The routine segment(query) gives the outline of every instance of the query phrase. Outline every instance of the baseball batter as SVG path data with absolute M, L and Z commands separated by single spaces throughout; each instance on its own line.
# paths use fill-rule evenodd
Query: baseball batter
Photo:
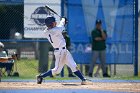
M 62 18 L 59 25 L 56 25 L 56 22 L 54 17 L 48 17 L 45 19 L 45 23 L 47 27 L 44 31 L 46 37 L 53 47 L 54 49 L 55 61 L 55 67 L 52 69 L 48 71 L 37 76 L 37 84 L 41 84 L 43 79 L 44 78 L 48 76 L 55 76 L 55 75 L 60 73 L 62 69 L 65 64 L 71 68 L 72 72 L 74 72 L 75 75 L 79 77 L 82 81 L 81 83 L 82 85 L 89 84 L 89 82 L 87 80 L 78 69 L 78 68 L 72 56 L 68 50 L 66 48 L 66 43 L 64 38 L 62 34 L 62 32 L 65 28 L 64 26 L 67 22 L 66 18 Z M 91 82 L 90 83 L 91 85 Z

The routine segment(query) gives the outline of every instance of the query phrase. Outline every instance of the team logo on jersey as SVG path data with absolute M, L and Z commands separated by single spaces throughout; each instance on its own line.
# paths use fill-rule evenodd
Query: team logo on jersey
M 45 19 L 46 19 L 48 15 L 52 15 L 54 14 L 50 14 L 52 13 L 47 9 L 44 7 L 38 7 L 31 15 L 31 19 L 33 19 L 36 24 L 40 26 L 44 26 L 45 24 Z

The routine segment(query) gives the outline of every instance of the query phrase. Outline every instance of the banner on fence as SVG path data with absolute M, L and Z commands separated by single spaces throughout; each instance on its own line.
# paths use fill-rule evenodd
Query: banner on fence
M 24 37 L 27 38 L 45 38 L 44 34 L 43 33 L 44 29 L 46 28 L 44 20 L 48 17 L 47 16 L 51 15 L 52 16 L 56 16 L 54 15 L 48 10 L 44 7 L 46 4 L 50 6 L 50 7 L 56 11 L 57 11 L 58 14 L 60 14 L 60 2 L 61 1 L 57 0 L 53 2 L 50 0 L 38 0 L 40 1 L 36 0 L 24 0 Z M 57 16 L 56 19 L 58 19 Z

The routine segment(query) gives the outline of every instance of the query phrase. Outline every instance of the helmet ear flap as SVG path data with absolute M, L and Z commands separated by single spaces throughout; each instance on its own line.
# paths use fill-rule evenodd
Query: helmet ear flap
M 53 23 L 45 26 L 48 26 L 46 27 L 52 28 L 53 27 Z

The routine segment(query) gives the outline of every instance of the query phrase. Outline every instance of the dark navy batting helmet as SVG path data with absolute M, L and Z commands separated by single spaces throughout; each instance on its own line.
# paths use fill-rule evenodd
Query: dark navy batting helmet
M 45 20 L 46 27 L 47 25 L 48 27 L 52 25 L 53 22 L 55 22 L 55 18 L 53 17 L 47 17 Z

